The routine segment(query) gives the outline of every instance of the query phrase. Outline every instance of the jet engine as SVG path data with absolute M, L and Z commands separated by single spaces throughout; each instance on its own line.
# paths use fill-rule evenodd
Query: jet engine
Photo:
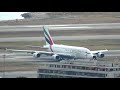
M 103 53 L 99 53 L 98 52 L 97 57 L 102 58 L 105 56 Z
M 52 56 L 54 60 L 61 60 L 60 56 L 58 55 L 54 55 Z
M 40 56 L 40 54 L 38 53 L 34 53 L 33 56 L 35 58 L 39 58 Z

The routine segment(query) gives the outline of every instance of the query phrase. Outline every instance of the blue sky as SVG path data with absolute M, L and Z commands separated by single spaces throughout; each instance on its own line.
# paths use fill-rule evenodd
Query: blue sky
M 23 19 L 23 17 L 21 17 L 21 13 L 22 14 L 27 12 L 0 12 L 0 21 L 3 20 L 10 20 L 19 19 Z

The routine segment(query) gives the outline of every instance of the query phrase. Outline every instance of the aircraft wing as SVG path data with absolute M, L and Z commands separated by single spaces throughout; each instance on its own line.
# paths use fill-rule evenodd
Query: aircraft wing
M 103 53 L 109 51 L 107 50 L 98 50 L 94 51 L 91 51 L 91 53 L 95 54 L 99 53 Z
M 53 56 L 51 55 L 58 55 L 65 58 L 75 58 L 69 54 L 62 53 L 58 53 L 45 51 L 41 51 L 29 50 L 22 50 L 10 49 L 6 49 L 7 51 L 16 52 L 24 52 L 34 54 L 35 53 L 47 55 Z
M 17 52 L 34 52 L 34 50 L 22 50 L 10 49 L 6 49 L 6 51 L 10 51 Z
M 37 48 L 48 49 L 48 47 L 36 46 L 29 45 L 25 45 L 26 47 Z
M 10 49 L 6 49 L 6 51 L 17 52 L 24 52 L 33 54 L 34 53 L 44 54 L 51 55 L 53 54 L 53 52 L 41 51 L 29 50 L 22 50 Z

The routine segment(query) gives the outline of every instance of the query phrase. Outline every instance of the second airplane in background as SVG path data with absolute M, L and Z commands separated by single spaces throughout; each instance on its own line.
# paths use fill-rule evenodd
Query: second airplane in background
M 43 30 L 45 38 L 46 45 L 45 45 L 41 48 L 45 48 L 48 50 L 46 51 L 41 51 L 27 50 L 23 50 L 7 49 L 8 50 L 15 52 L 13 51 L 21 52 L 25 52 L 30 53 L 32 54 L 34 58 L 38 58 L 43 54 L 48 56 L 52 56 L 54 60 L 58 60 L 58 61 L 62 60 L 77 59 L 92 59 L 103 58 L 105 56 L 104 53 L 105 52 L 109 50 L 103 50 L 91 51 L 88 49 L 84 47 L 80 47 L 74 46 L 63 45 L 55 44 L 52 38 L 51 37 L 50 32 L 49 34 L 48 28 L 47 26 L 43 26 Z

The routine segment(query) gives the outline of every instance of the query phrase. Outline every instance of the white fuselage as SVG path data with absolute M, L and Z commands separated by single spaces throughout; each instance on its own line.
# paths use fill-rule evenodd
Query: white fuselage
M 84 59 L 92 59 L 93 58 L 93 54 L 91 53 L 89 49 L 82 47 L 71 46 L 63 45 L 54 44 L 50 46 L 48 45 L 44 46 L 47 47 L 48 47 L 48 51 L 51 51 L 57 53 L 61 53 L 68 54 L 75 57 L 77 60 L 77 58 Z

